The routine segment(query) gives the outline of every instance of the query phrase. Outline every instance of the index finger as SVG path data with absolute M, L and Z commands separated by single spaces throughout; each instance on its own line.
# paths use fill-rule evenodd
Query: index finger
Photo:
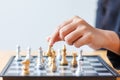
M 49 41 L 49 45 L 52 46 L 53 46 L 55 42 L 63 40 L 62 39 L 59 35 L 59 33 L 60 29 L 68 24 L 70 24 L 73 20 L 73 18 L 72 18 L 68 20 L 63 22 L 60 26 L 57 27 L 55 31 L 51 36 Z

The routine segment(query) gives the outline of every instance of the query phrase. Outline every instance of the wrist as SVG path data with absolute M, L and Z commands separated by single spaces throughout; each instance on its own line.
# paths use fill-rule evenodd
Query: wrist
M 105 48 L 114 52 L 115 52 L 115 53 L 120 55 L 119 51 L 120 53 L 120 40 L 117 34 L 113 31 L 106 30 L 102 30 L 105 38 L 105 42 L 104 43 L 103 48 Z

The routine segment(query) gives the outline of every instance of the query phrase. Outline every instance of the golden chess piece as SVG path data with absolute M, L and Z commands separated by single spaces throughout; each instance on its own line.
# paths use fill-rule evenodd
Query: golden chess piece
M 60 63 L 60 64 L 64 66 L 64 65 L 68 65 L 68 62 L 66 58 L 66 47 L 65 44 L 62 50 L 62 59 Z
M 73 58 L 71 62 L 71 64 L 73 67 L 77 67 L 77 62 L 76 57 L 77 55 L 74 51 L 72 54 Z
M 53 48 L 52 50 L 51 53 L 52 51 L 52 56 L 51 56 L 54 62 L 55 62 L 56 54 L 55 50 Z
M 23 61 L 22 62 L 23 65 L 22 70 L 22 74 L 24 75 L 28 75 L 30 71 L 29 70 L 30 60 L 28 59 Z
M 52 46 L 48 46 L 47 56 L 50 57 L 52 56 L 51 47 Z
M 51 69 L 52 72 L 54 72 L 58 69 L 57 68 L 55 61 L 54 62 L 55 59 L 54 58 L 56 57 L 52 58 Z

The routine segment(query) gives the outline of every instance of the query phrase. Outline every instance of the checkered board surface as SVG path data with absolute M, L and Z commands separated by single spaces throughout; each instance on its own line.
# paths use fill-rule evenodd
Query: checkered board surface
M 30 67 L 30 74 L 26 76 L 40 77 L 41 76 L 65 76 L 63 77 L 67 76 L 71 76 L 75 77 L 76 76 L 75 73 L 77 68 L 73 68 L 70 63 L 71 63 L 72 57 L 68 56 L 67 57 L 67 58 L 69 65 L 65 66 L 61 66 L 60 63 L 60 61 L 58 60 L 56 60 L 57 70 L 56 72 L 51 72 L 50 68 L 47 65 L 47 57 L 44 57 L 44 58 L 46 61 L 45 65 L 45 69 L 43 70 L 39 70 L 37 67 L 37 56 L 33 56 L 31 60 Z M 83 71 L 80 76 L 95 76 L 93 77 L 97 76 L 95 77 L 102 76 L 116 76 L 117 74 L 114 70 L 107 65 L 99 56 L 83 56 L 83 63 L 82 61 L 83 66 L 82 64 Z M 21 62 L 23 60 L 25 59 L 25 56 L 22 56 L 21 59 L 21 61 L 18 61 L 13 60 L 15 59 L 15 56 L 12 56 L 7 65 L 3 71 L 2 74 L 2 76 L 6 77 L 9 76 L 9 77 L 12 76 L 12 77 L 17 76 L 21 77 L 25 75 L 22 75 L 22 66 Z M 80 67 L 79 65 L 78 67 Z

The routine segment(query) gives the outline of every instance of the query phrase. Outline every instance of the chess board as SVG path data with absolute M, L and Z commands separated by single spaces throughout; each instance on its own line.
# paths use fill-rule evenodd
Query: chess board
M 89 80 L 87 79 L 92 80 L 115 80 L 118 75 L 118 73 L 113 70 L 108 64 L 103 61 L 101 57 L 97 56 L 83 56 L 82 66 L 82 70 L 81 75 L 76 75 L 75 73 L 77 69 L 77 67 L 81 67 L 79 66 L 78 66 L 75 68 L 74 69 L 71 65 L 72 56 L 67 56 L 67 61 L 68 59 L 69 64 L 65 66 L 61 66 L 60 64 L 60 60 L 56 60 L 57 70 L 56 72 L 51 72 L 50 68 L 47 65 L 47 59 L 49 58 L 45 57 L 44 56 L 45 62 L 45 69 L 43 70 L 39 70 L 37 66 L 37 56 L 32 56 L 32 58 L 30 62 L 30 74 L 28 75 L 22 75 L 22 66 L 21 61 L 25 59 L 25 56 L 22 56 L 20 61 L 15 61 L 15 56 L 12 56 L 7 64 L 1 73 L 1 77 L 3 77 L 3 80 L 29 80 L 27 79 L 32 80 L 48 80 L 46 79 L 53 80 L 81 80 L 79 79 L 85 80 Z

